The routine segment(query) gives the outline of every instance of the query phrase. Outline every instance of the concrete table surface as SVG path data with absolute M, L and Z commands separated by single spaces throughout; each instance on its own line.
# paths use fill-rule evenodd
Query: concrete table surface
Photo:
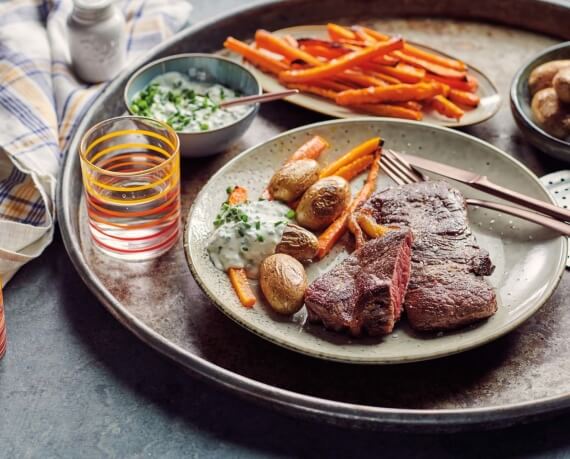
M 0 458 L 27 457 L 121 457 L 376 457 L 507 457 L 511 456 L 570 457 L 570 414 L 547 421 L 495 431 L 445 435 L 409 435 L 353 431 L 291 418 L 252 404 L 194 377 L 144 344 L 124 328 L 100 305 L 75 272 L 59 236 L 42 256 L 22 269 L 5 290 L 9 345 L 8 353 L 0 365 Z M 239 0 L 228 0 L 212 2 L 194 0 L 193 23 L 242 4 Z

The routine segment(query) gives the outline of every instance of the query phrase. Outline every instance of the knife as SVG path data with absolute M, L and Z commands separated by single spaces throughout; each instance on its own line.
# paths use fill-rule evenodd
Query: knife
M 563 221 L 570 221 L 570 211 L 564 208 L 559 207 L 500 186 L 490 181 L 486 176 L 478 174 L 409 154 L 399 153 L 399 156 L 406 161 L 414 168 L 420 168 L 466 184 L 474 188 L 479 190 L 542 213 Z

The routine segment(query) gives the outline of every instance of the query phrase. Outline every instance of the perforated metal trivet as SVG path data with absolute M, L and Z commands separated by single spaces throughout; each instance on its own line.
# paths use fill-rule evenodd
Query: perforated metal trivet
M 570 208 L 570 170 L 562 170 L 543 176 L 540 180 L 550 192 L 559 206 L 565 208 Z M 570 268 L 570 245 L 569 247 L 569 252 L 566 264 L 567 268 Z

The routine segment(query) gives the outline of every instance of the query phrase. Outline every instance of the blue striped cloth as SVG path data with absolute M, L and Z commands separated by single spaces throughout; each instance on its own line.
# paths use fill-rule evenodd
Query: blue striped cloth
M 5 282 L 26 262 L 38 256 L 52 240 L 54 228 L 54 199 L 59 170 L 69 142 L 77 123 L 106 85 L 87 85 L 77 80 L 71 70 L 67 43 L 66 20 L 72 9 L 72 0 L 15 0 L 0 4 L 0 118 L 2 125 L 0 132 L 0 275 Z M 191 8 L 187 0 L 127 0 L 116 2 L 127 19 L 128 57 L 132 60 L 173 34 L 187 23 Z

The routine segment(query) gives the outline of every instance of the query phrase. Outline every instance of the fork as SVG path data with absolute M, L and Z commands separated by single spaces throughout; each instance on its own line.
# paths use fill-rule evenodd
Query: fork
M 471 198 L 466 198 L 466 204 L 491 209 L 511 215 L 529 221 L 556 231 L 570 237 L 570 225 L 564 223 L 544 215 L 513 206 L 505 205 L 499 203 Z M 418 183 L 430 180 L 427 176 L 421 172 L 415 169 L 405 160 L 392 150 L 384 150 L 381 159 L 381 167 L 388 176 L 399 185 Z

